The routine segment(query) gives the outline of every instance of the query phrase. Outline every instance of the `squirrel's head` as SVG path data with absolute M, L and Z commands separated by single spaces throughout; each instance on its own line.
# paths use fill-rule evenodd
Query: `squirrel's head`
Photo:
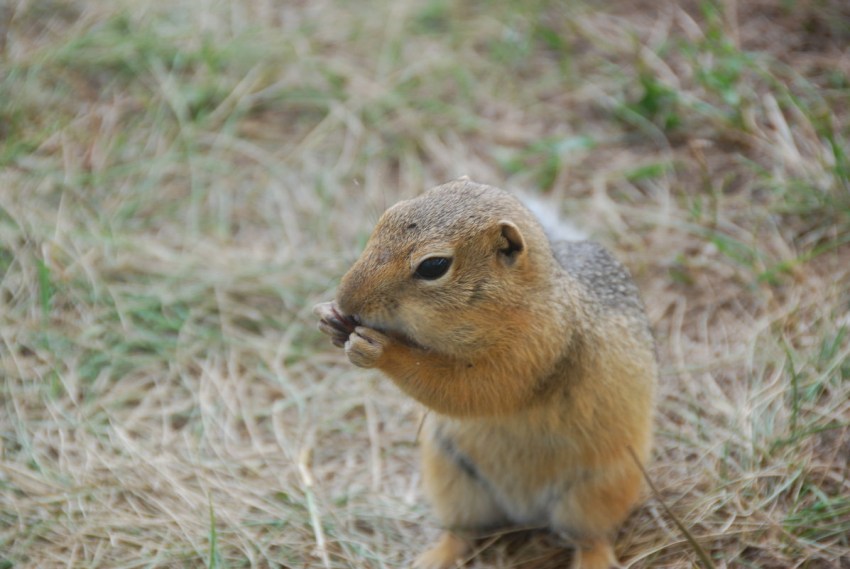
M 506 328 L 528 322 L 528 305 L 547 297 L 551 286 L 552 257 L 547 238 L 537 220 L 515 197 L 501 190 L 462 179 L 439 186 L 417 198 L 399 203 L 387 210 L 379 220 L 361 256 L 343 278 L 337 294 L 338 307 L 347 315 L 356 316 L 363 324 L 422 347 L 446 353 L 467 354 L 472 350 L 492 347 L 493 338 L 506 336 L 492 333 L 495 327 Z

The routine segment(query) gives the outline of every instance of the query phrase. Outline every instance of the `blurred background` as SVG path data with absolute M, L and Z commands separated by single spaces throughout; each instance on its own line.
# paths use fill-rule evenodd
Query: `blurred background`
M 660 492 L 635 512 L 618 536 L 618 553 L 631 567 L 693 567 L 698 557 L 660 505 L 662 498 L 720 567 L 850 567 L 850 285 L 850 5 L 842 0 L 663 1 L 241 0 L 0 0 L 0 567 L 404 567 L 440 531 L 420 493 L 415 447 L 421 409 L 378 375 L 353 368 L 316 330 L 311 305 L 329 298 L 385 207 L 457 176 L 536 194 L 614 251 L 633 272 L 646 300 L 662 364 L 656 452 L 649 472 Z M 563 567 L 571 554 L 545 533 L 484 542 L 470 567 Z

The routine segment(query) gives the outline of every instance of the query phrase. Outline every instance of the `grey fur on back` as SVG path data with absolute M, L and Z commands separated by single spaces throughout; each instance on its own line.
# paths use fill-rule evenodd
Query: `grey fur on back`
M 587 239 L 587 234 L 579 229 L 572 223 L 559 217 L 555 204 L 523 192 L 515 194 L 540 222 L 549 240 L 554 256 L 563 269 L 581 285 L 587 294 L 599 301 L 600 308 L 627 314 L 642 323 L 646 322 L 645 311 L 638 289 L 626 268 L 601 244 Z
M 581 284 L 587 294 L 599 301 L 601 306 L 619 312 L 625 312 L 638 317 L 641 321 L 645 321 L 644 308 L 637 288 L 628 271 L 610 252 L 597 242 L 585 240 L 583 241 L 556 241 L 551 243 L 554 256 L 565 271 Z

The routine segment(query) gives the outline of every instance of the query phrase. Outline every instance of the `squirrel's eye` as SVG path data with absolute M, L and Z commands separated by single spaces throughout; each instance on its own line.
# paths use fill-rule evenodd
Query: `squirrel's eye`
M 427 280 L 434 280 L 444 275 L 448 270 L 452 262 L 451 258 L 443 257 L 430 257 L 422 261 L 415 270 L 415 276 Z

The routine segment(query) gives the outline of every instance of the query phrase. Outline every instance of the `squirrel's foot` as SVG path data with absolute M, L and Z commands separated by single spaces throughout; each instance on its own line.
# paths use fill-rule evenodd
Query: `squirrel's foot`
M 450 569 L 461 566 L 464 557 L 469 551 L 471 547 L 469 542 L 449 532 L 444 532 L 437 543 L 418 557 L 413 565 L 413 569 Z
M 377 363 L 384 354 L 385 349 L 392 341 L 389 337 L 382 333 L 370 328 L 362 326 L 357 326 L 348 338 L 344 345 L 346 354 L 351 363 L 360 367 L 367 368 L 371 368 L 376 367 Z
M 618 569 L 622 566 L 618 564 L 612 548 L 609 542 L 601 540 L 588 544 L 584 544 L 576 548 L 572 565 L 572 569 Z

